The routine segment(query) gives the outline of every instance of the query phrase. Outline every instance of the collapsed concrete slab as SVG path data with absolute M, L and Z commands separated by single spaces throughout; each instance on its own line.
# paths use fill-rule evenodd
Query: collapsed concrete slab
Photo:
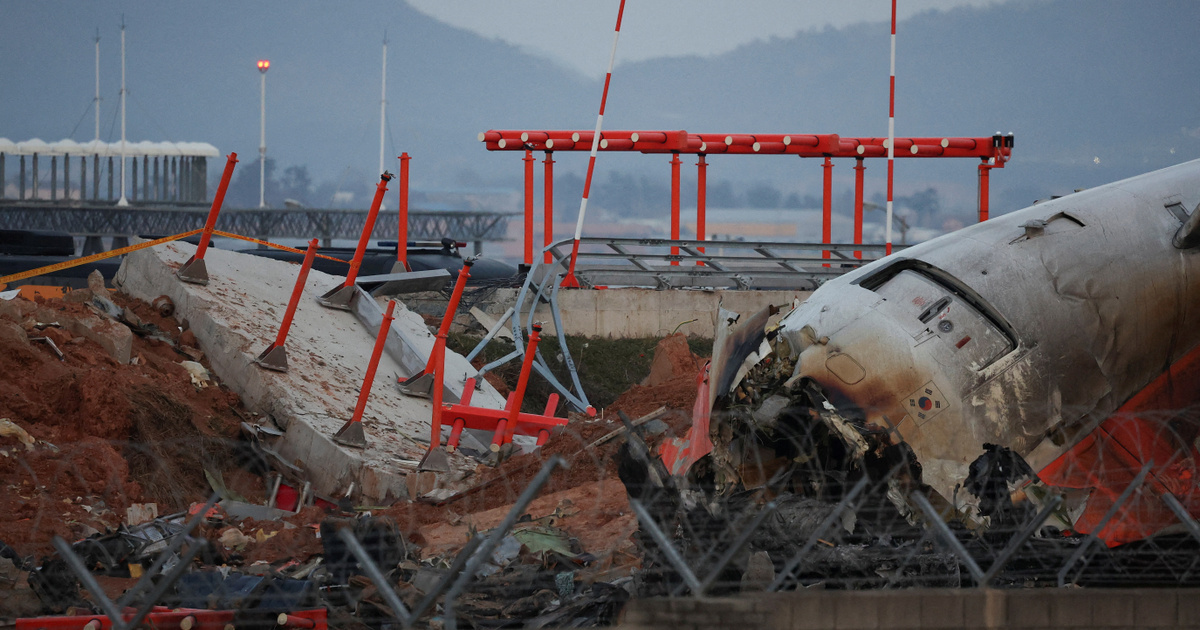
M 136 252 L 127 256 L 114 282 L 126 293 L 147 301 L 166 294 L 174 303 L 178 320 L 186 320 L 217 375 L 243 398 L 246 407 L 273 419 L 284 432 L 269 445 L 284 459 L 303 470 L 317 495 L 341 497 L 353 486 L 357 499 L 367 503 L 407 497 L 405 476 L 413 472 L 428 444 L 431 401 L 404 396 L 398 392 L 395 380 L 409 376 L 417 369 L 413 356 L 427 357 L 435 342 L 421 318 L 398 302 L 396 314 L 363 417 L 369 445 L 364 449 L 347 448 L 332 441 L 332 435 L 351 417 L 373 347 L 376 328 L 366 329 L 352 313 L 318 306 L 316 299 L 343 279 L 312 270 L 287 338 L 289 369 L 284 373 L 261 369 L 252 363 L 255 357 L 274 340 L 299 270 L 294 264 L 209 248 L 205 261 L 211 280 L 207 286 L 180 282 L 174 272 L 194 253 L 194 246 L 179 242 Z M 462 381 L 475 372 L 460 355 L 447 352 L 448 388 L 461 395 Z M 484 382 L 473 397 L 473 405 L 500 408 L 505 400 Z M 475 463 L 459 456 L 450 458 L 455 471 L 473 469 Z M 390 348 L 402 348 L 405 356 L 390 356 Z

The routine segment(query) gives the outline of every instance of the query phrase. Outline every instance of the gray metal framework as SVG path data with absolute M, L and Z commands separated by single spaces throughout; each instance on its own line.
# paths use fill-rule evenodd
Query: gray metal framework
M 576 277 L 585 287 L 606 286 L 643 287 L 659 289 L 690 288 L 771 289 L 815 289 L 823 281 L 847 272 L 884 255 L 886 245 L 648 239 L 626 238 L 582 238 Z M 572 239 L 564 239 L 547 247 L 554 259 L 542 273 L 562 273 L 568 269 Z M 856 257 L 853 252 L 862 252 L 862 258 Z
M 659 289 L 722 288 L 741 290 L 768 289 L 814 289 L 823 281 L 853 270 L 885 255 L 884 245 L 609 238 L 581 238 L 575 275 L 583 287 L 647 287 Z M 515 349 L 509 354 L 480 368 L 480 375 L 524 355 L 526 337 L 533 328 L 536 306 L 543 301 L 549 303 L 562 356 L 570 377 L 570 385 L 560 383 L 538 350 L 533 366 L 572 406 L 583 412 L 590 406 L 568 348 L 557 298 L 568 267 L 573 240 L 568 238 L 545 247 L 554 260 L 543 264 L 544 256 L 537 256 L 512 309 L 500 321 L 511 326 Z M 498 325 L 467 356 L 468 361 L 474 359 L 498 332 Z M 860 260 L 854 252 L 863 252 Z
M 44 230 L 66 232 L 76 236 L 128 236 L 176 234 L 203 226 L 208 212 L 208 206 L 192 205 L 158 205 L 128 209 L 106 204 L 69 206 L 27 202 L 0 204 L 0 229 L 23 230 Z M 262 238 L 285 238 L 358 239 L 366 219 L 367 210 L 315 209 L 230 209 L 223 209 L 216 227 L 221 230 Z M 417 211 L 409 211 L 409 240 L 437 240 L 447 237 L 462 241 L 506 241 L 507 222 L 512 213 L 468 211 Z M 397 235 L 398 212 L 380 211 L 372 236 L 377 239 L 395 239 Z

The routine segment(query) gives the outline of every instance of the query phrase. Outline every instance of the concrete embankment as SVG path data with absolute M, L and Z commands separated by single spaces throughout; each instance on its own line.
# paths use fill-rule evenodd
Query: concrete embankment
M 178 320 L 186 320 L 220 379 L 243 398 L 246 407 L 272 420 L 284 434 L 268 443 L 285 461 L 302 469 L 318 495 L 340 498 L 352 485 L 360 505 L 408 496 L 409 478 L 428 444 L 431 401 L 403 396 L 396 387 L 396 378 L 409 376 L 409 370 L 385 351 L 380 363 L 363 418 L 369 446 L 365 449 L 348 448 L 334 442 L 331 437 L 351 417 L 374 344 L 375 330 L 367 330 L 351 313 L 321 307 L 315 299 L 343 280 L 312 270 L 286 342 L 289 372 L 283 373 L 261 369 L 252 360 L 274 341 L 300 266 L 211 248 L 205 257 L 211 281 L 207 286 L 184 283 L 174 273 L 194 252 L 194 246 L 178 242 L 136 252 L 127 256 L 114 282 L 124 291 L 148 302 L 163 294 L 174 300 Z M 390 334 L 427 356 L 435 341 L 419 316 L 399 304 Z M 500 408 L 505 401 L 487 384 L 474 394 L 473 405 Z M 461 356 L 447 353 L 448 372 L 474 373 Z M 454 455 L 455 471 L 473 468 L 475 463 Z M 453 482 L 453 471 L 445 481 Z

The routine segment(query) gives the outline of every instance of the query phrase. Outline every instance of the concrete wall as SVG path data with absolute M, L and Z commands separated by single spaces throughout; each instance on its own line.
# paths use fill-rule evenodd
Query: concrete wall
M 656 598 L 631 601 L 622 614 L 621 628 L 670 628 L 689 630 L 747 627 L 787 630 L 897 630 L 1006 628 L 1016 630 L 1058 630 L 1076 628 L 1113 628 L 1136 629 L 1200 628 L 1200 589 L 1063 589 L 1044 588 L 1015 590 L 927 589 L 881 591 L 811 591 L 753 594 L 735 598 Z
M 711 339 L 714 335 L 717 307 L 724 299 L 724 308 L 749 315 L 770 304 L 788 305 L 796 298 L 805 300 L 811 291 L 658 290 L 631 288 L 597 290 L 565 290 L 559 292 L 559 304 L 567 334 L 591 337 L 623 338 L 662 337 L 671 334 L 678 326 L 680 331 L 693 336 Z M 518 289 L 500 289 L 483 309 L 493 317 L 498 317 L 515 302 Z M 544 322 L 544 331 L 554 335 L 553 319 L 548 305 L 540 304 L 534 318 Z M 694 319 L 698 321 L 682 324 Z

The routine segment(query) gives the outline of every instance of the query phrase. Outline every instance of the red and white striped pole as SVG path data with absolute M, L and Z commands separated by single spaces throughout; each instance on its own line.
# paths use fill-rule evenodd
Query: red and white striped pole
M 564 277 L 561 286 L 568 288 L 578 288 L 580 285 L 574 274 L 590 188 L 593 176 L 596 157 L 601 138 L 602 123 L 611 77 L 620 30 L 625 0 L 621 0 L 615 27 L 613 44 L 603 88 L 602 97 L 591 147 L 589 160 L 574 237 L 572 251 L 567 273 Z
M 892 251 L 893 188 L 894 166 L 894 149 L 895 137 L 894 128 L 895 106 L 895 80 L 896 28 L 897 0 L 892 0 L 891 19 L 890 62 L 888 141 L 887 193 L 885 229 L 886 255 L 890 255 Z

